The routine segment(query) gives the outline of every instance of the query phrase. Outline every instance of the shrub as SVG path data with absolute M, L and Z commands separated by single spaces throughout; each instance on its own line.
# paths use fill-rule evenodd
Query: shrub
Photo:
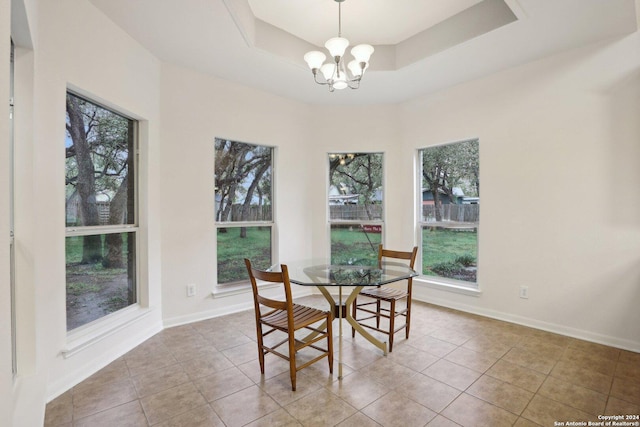
M 458 271 L 462 267 L 458 263 L 454 262 L 442 262 L 434 265 L 431 268 L 432 271 L 441 276 L 447 277 Z
M 469 254 L 459 256 L 455 259 L 455 263 L 460 264 L 465 267 L 468 267 L 475 264 L 475 257 Z

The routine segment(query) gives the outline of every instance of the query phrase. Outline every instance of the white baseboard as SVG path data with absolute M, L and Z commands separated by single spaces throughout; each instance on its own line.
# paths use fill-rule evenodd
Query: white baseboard
M 229 305 L 225 305 L 213 309 L 175 317 L 164 319 L 163 324 L 164 328 L 168 328 L 188 324 L 213 318 L 235 313 L 248 310 L 253 309 L 253 299 L 250 288 L 241 292 L 248 295 L 245 301 L 235 304 Z M 293 299 L 313 294 L 306 288 L 301 291 L 293 291 Z M 238 294 L 236 291 L 228 294 L 226 297 L 232 297 Z M 221 296 L 219 295 L 214 298 L 225 298 L 225 296 Z
M 508 313 L 492 310 L 433 297 L 422 295 L 414 287 L 413 298 L 414 300 L 432 304 L 486 317 L 546 331 L 570 337 L 634 352 L 640 352 L 640 343 L 628 340 L 579 329 Z
M 249 300 L 239 304 L 231 305 L 227 305 L 210 310 L 170 318 L 163 321 L 164 328 L 169 328 L 173 327 L 197 322 L 213 318 L 235 313 L 248 310 L 253 308 L 253 300 Z

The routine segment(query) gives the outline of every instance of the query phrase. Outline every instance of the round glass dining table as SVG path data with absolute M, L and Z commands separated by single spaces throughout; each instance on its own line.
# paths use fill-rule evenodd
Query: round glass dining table
M 285 263 L 288 269 L 290 282 L 302 286 L 316 286 L 333 308 L 335 317 L 339 319 L 339 365 L 338 378 L 342 379 L 342 319 L 346 319 L 353 329 L 387 355 L 387 342 L 380 341 L 356 322 L 351 313 L 351 305 L 363 288 L 369 286 L 381 286 L 419 275 L 405 263 L 394 261 L 356 261 L 350 264 L 342 265 L 332 264 L 326 260 L 305 260 Z M 328 288 L 338 288 L 337 302 Z M 349 287 L 350 292 L 343 302 L 343 287 Z M 271 271 L 280 271 L 280 265 L 275 265 L 270 268 Z M 310 340 L 314 334 L 305 338 Z

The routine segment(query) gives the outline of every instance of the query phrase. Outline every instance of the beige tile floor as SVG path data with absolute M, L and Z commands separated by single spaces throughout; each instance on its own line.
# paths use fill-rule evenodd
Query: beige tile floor
M 253 312 L 249 311 L 168 329 L 158 334 L 48 404 L 46 409 L 45 426 L 123 427 L 128 426 L 359 426 L 556 426 L 555 422 L 598 420 L 598 415 L 640 415 L 640 354 L 588 342 L 414 301 L 411 335 L 407 341 L 402 333 L 397 334 L 393 352 L 386 357 L 361 337 L 352 338 L 346 326 L 343 344 L 344 379 L 337 380 L 337 362 L 333 374 L 329 375 L 327 363 L 323 360 L 299 372 L 296 392 L 291 391 L 287 363 L 272 355 L 266 355 L 266 374 L 261 377 L 258 364 Z M 298 302 L 316 306 L 326 305 L 322 297 L 307 297 Z M 334 328 L 337 337 L 337 319 Z

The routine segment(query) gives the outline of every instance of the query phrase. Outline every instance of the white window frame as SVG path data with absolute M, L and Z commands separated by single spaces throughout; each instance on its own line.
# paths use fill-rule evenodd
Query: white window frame
M 69 94 L 83 99 L 99 107 L 132 121 L 133 125 L 133 148 L 129 154 L 134 156 L 133 160 L 134 220 L 132 224 L 121 224 L 94 226 L 65 226 L 65 243 L 67 237 L 124 233 L 133 233 L 135 243 L 134 248 L 135 272 L 134 277 L 136 289 L 136 302 L 115 312 L 108 314 L 67 332 L 67 344 L 62 353 L 65 358 L 69 357 L 99 340 L 111 334 L 116 330 L 122 328 L 131 321 L 148 314 L 147 310 L 142 311 L 141 296 L 141 271 L 140 212 L 139 184 L 140 156 L 140 144 L 139 121 L 114 107 L 106 105 L 69 87 L 64 95 Z

